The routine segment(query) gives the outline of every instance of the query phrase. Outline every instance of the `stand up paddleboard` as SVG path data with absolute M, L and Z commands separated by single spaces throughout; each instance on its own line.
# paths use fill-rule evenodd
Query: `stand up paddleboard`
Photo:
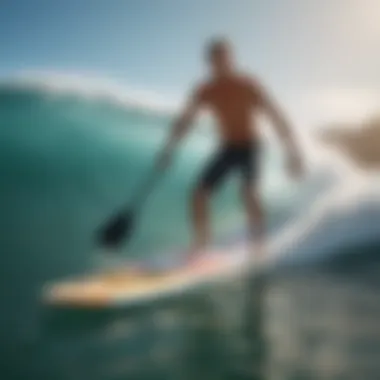
M 238 275 L 249 267 L 244 249 L 228 251 L 217 250 L 209 252 L 196 263 L 178 268 L 157 272 L 152 272 L 141 270 L 134 270 L 130 268 L 121 268 L 81 277 L 54 282 L 46 286 L 43 291 L 43 301 L 49 305 L 58 306 L 87 308 L 104 308 L 124 306 L 130 306 L 134 304 L 141 304 L 159 298 L 165 297 L 186 291 L 198 286 L 224 279 L 229 276 Z

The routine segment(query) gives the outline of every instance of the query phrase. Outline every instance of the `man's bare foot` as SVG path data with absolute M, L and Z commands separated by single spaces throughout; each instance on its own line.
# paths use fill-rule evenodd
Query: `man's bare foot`
M 263 258 L 266 254 L 266 245 L 264 240 L 262 239 L 257 242 L 256 242 L 255 246 L 256 254 L 261 258 Z
M 203 257 L 205 252 L 205 246 L 203 245 L 195 245 L 191 248 L 190 248 L 186 255 L 185 261 L 186 260 L 186 265 L 193 267 L 199 265 L 202 260 Z
M 265 243 L 263 239 L 259 239 L 249 244 L 249 262 L 252 263 L 257 263 L 263 260 L 266 255 L 266 247 Z

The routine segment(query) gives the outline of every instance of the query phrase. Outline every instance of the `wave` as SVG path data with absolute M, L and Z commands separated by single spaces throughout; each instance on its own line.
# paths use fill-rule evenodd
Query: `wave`
M 278 257 L 286 252 L 288 257 L 300 263 L 322 261 L 328 258 L 332 258 L 341 253 L 354 248 L 358 249 L 379 244 L 380 228 L 380 198 L 379 194 L 380 186 L 379 178 L 371 178 L 359 176 L 357 178 L 337 183 L 325 196 L 321 198 L 295 223 L 283 231 L 273 243 L 272 248 L 274 255 Z
M 178 109 L 178 102 L 168 100 L 162 96 L 146 90 L 127 88 L 113 80 L 96 77 L 97 76 L 82 75 L 48 71 L 44 72 L 23 72 L 11 78 L 4 79 L 0 81 L 0 91 L 5 94 L 11 92 L 32 92 L 51 96 L 68 95 L 75 96 L 82 99 L 95 100 L 121 107 L 136 108 L 142 112 L 146 113 L 150 112 L 155 115 L 163 115 L 170 116 Z
M 3 81 L 0 85 L 0 278 L 2 290 L 0 324 L 8 327 L 1 330 L 2 351 L 9 362 L 17 360 L 21 368 L 40 373 L 53 373 L 49 367 L 39 365 L 46 362 L 46 351 L 58 352 L 63 358 L 48 356 L 54 367 L 65 366 L 66 347 L 74 353 L 87 352 L 88 343 L 101 345 L 105 342 L 100 338 L 99 319 L 95 316 L 72 318 L 64 313 L 52 332 L 50 311 L 42 307 L 39 298 L 42 287 L 48 282 L 92 270 L 98 247 L 94 240 L 94 233 L 100 224 L 131 199 L 140 182 L 150 170 L 155 156 L 167 134 L 173 113 L 150 104 L 128 90 L 121 89 L 126 95 L 120 102 L 119 89 L 107 90 L 105 94 L 93 84 L 70 85 L 63 80 L 34 78 Z M 263 179 L 261 190 L 268 220 L 270 251 L 275 262 L 294 266 L 320 262 L 344 268 L 360 265 L 364 259 L 376 260 L 380 242 L 380 179 L 375 175 L 359 174 L 337 151 L 324 149 L 313 136 L 306 133 L 302 136 L 304 150 L 307 154 L 308 174 L 302 182 L 291 182 L 284 173 L 282 152 L 276 140 L 267 138 L 263 161 Z M 215 142 L 206 135 L 193 132 L 179 152 L 173 166 L 156 188 L 139 217 L 134 237 L 123 249 L 122 256 L 141 259 L 163 258 L 167 252 L 174 252 L 179 256 L 191 239 L 187 204 L 194 183 Z M 240 202 L 238 182 L 232 177 L 212 203 L 212 219 L 216 240 L 232 251 L 243 246 L 245 221 Z M 141 319 L 143 335 L 135 333 L 125 315 L 116 314 L 116 330 L 113 316 L 106 312 L 106 330 L 119 341 L 123 326 L 134 336 L 123 336 L 133 343 L 148 337 L 147 323 L 152 326 L 151 319 Z M 26 347 L 27 357 L 20 356 L 8 347 Z M 237 310 L 227 301 L 224 286 L 222 292 L 224 309 Z M 107 335 L 107 356 L 111 361 L 109 340 Z M 245 298 L 245 293 L 238 289 L 238 300 Z M 89 362 L 82 359 L 84 371 Z M 303 278 L 298 285 L 306 286 Z M 294 283 L 288 290 L 293 293 Z
M 8 237 L 3 244 L 8 251 L 20 250 L 20 242 L 11 238 L 17 229 L 19 238 L 24 241 L 22 250 L 46 252 L 38 254 L 48 257 L 47 251 L 85 251 L 88 258 L 93 248 L 93 233 L 96 227 L 130 199 L 151 167 L 155 156 L 166 136 L 175 107 L 166 107 L 150 98 L 103 80 L 84 79 L 79 76 L 33 74 L 7 80 L 0 83 L 0 159 L 2 194 L 0 205 L 2 209 L 1 226 Z M 350 228 L 361 232 L 365 210 L 360 215 L 353 212 L 348 219 L 336 212 L 337 202 L 346 191 L 348 178 L 355 184 L 355 171 L 345 159 L 336 152 L 323 147 L 307 130 L 301 137 L 308 164 L 308 176 L 300 183 L 290 181 L 284 173 L 282 152 L 275 139 L 267 137 L 263 166 L 262 193 L 268 216 L 268 224 L 273 252 L 291 252 L 299 258 L 322 255 L 338 246 L 365 239 L 368 235 L 351 233 Z M 188 217 L 188 201 L 194 182 L 216 143 L 206 135 L 193 132 L 177 156 L 173 167 L 163 179 L 143 210 L 136 235 L 125 249 L 125 255 L 143 257 L 187 246 L 191 238 Z M 217 240 L 228 240 L 229 236 L 244 236 L 244 215 L 241 209 L 237 180 L 232 178 L 214 200 L 212 218 Z M 350 198 L 349 205 L 353 210 L 367 200 L 367 195 L 357 198 Z M 60 237 L 61 231 L 69 231 L 70 239 Z M 56 248 L 59 243 L 65 248 Z

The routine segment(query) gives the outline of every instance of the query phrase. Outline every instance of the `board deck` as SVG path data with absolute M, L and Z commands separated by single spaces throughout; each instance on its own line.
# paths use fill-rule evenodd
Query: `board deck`
M 44 302 L 51 305 L 71 307 L 80 307 L 103 308 L 119 306 L 127 306 L 132 304 L 143 303 L 156 298 L 168 296 L 208 282 L 214 282 L 245 268 L 245 255 L 243 251 L 226 252 L 218 251 L 213 251 L 204 256 L 200 261 L 192 265 L 156 273 L 147 272 L 125 268 L 120 268 L 115 270 L 54 282 L 44 287 L 43 294 Z

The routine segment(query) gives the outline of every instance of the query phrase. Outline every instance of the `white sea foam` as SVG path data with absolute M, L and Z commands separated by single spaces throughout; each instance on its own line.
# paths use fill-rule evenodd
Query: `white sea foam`
M 75 95 L 89 99 L 98 99 L 112 103 L 120 106 L 140 108 L 143 111 L 149 111 L 160 114 L 170 115 L 178 109 L 178 101 L 172 101 L 159 94 L 146 90 L 134 88 L 130 86 L 121 84 L 114 80 L 107 78 L 98 77 L 94 75 L 65 72 L 47 71 L 25 71 L 6 79 L 0 80 L 0 87 L 8 87 L 22 90 L 24 89 L 44 91 L 52 95 L 67 94 Z

